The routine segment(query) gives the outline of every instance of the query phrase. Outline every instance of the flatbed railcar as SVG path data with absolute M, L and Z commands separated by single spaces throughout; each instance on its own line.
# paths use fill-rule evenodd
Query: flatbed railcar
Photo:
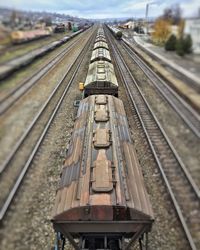
M 108 50 L 104 48 L 99 48 L 94 50 L 93 50 L 90 62 L 91 62 L 91 63 L 95 61 L 102 60 L 106 61 L 111 62 L 111 59 L 110 54 Z
M 79 107 L 71 140 L 62 171 L 60 183 L 57 192 L 52 218 L 53 226 L 58 236 L 55 249 L 64 249 L 64 245 L 65 239 L 68 239 L 75 249 L 102 249 L 113 250 L 128 249 L 137 242 L 145 238 L 144 236 L 150 231 L 153 221 L 153 215 L 151 206 L 148 195 L 145 188 L 143 178 L 132 140 L 130 134 L 127 119 L 122 101 L 115 97 L 110 95 L 94 95 L 82 100 Z
M 117 97 L 118 95 L 118 83 L 114 70 L 113 64 L 107 61 L 100 60 L 94 62 L 89 65 L 89 68 L 85 83 L 84 84 L 84 97 L 86 97 L 93 94 L 108 94 L 113 95 Z

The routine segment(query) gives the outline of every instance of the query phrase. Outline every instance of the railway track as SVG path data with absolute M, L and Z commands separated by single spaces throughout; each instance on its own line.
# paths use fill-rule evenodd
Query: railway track
M 92 34 L 88 39 L 84 47 L 71 65 L 68 69 L 66 73 L 61 80 L 57 85 L 45 103 L 23 135 L 14 147 L 12 151 L 6 160 L 0 168 L 0 189 L 5 191 L 0 194 L 0 221 L 3 221 L 5 215 L 11 204 L 13 199 L 17 192 L 23 180 L 25 175 L 31 164 L 52 122 L 57 113 L 62 102 L 65 96 L 73 82 L 77 72 L 79 70 L 85 55 L 87 53 L 95 34 L 94 35 L 94 30 Z M 68 79 L 70 72 L 72 76 Z
M 190 246 L 194 250 L 200 249 L 200 239 L 199 235 L 200 229 L 200 203 L 199 199 L 200 195 L 199 189 L 196 185 L 190 174 L 178 155 L 159 122 L 153 113 L 132 74 L 127 66 L 115 44 L 114 39 L 111 40 L 108 34 L 110 46 L 112 50 L 116 66 L 121 76 L 127 92 L 127 94 L 130 98 L 133 108 L 136 112 L 147 139 L 164 182 L 168 191 L 177 214 Z
M 160 64 L 166 68 L 174 75 L 180 80 L 184 80 L 185 83 L 189 85 L 187 86 L 192 86 L 199 94 L 200 90 L 200 87 L 198 83 L 193 79 L 192 79 L 188 76 L 184 74 L 180 71 L 171 66 L 169 65 L 171 64 L 166 63 L 160 59 L 160 58 L 144 48 L 144 47 L 140 45 L 136 42 L 134 36 L 131 40 L 131 43 L 142 51 L 146 54 L 148 55 Z
M 47 45 L 52 42 L 56 41 L 66 36 L 70 35 L 69 31 L 64 33 L 53 33 L 52 36 L 49 36 L 41 38 L 34 40 L 29 41 L 24 43 L 16 44 L 10 44 L 10 45 L 3 48 L 0 48 L 0 56 L 4 58 L 2 59 L 1 57 L 0 63 L 1 65 L 7 63 L 11 60 L 12 60 L 31 52 L 36 49 L 39 49 L 46 45 Z M 10 56 L 9 57 L 8 59 L 4 57 L 5 51 L 6 49 L 6 53 L 8 52 Z M 14 53 L 17 52 L 17 55 Z
M 182 98 L 162 79 L 137 55 L 125 42 L 121 42 L 123 47 L 131 58 L 139 67 L 152 83 L 164 98 L 184 121 L 193 133 L 199 138 L 200 138 L 200 115 Z
M 43 77 L 51 70 L 55 68 L 55 66 L 59 64 L 65 56 L 69 54 L 74 47 L 75 46 L 79 43 L 83 36 L 85 36 L 85 32 L 76 40 L 69 46 L 61 51 L 46 64 L 41 68 L 38 71 L 34 72 L 32 76 L 31 76 L 20 84 L 15 88 L 13 89 L 6 95 L 1 99 L 0 100 L 0 115 L 2 115 L 18 101 L 29 89 L 33 86 Z

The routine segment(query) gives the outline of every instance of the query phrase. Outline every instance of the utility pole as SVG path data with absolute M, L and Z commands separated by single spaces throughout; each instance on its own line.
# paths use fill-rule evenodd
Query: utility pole
M 149 9 L 149 5 L 152 5 L 157 3 L 155 2 L 149 2 L 151 3 L 147 3 L 146 6 L 146 11 L 145 15 L 146 23 L 146 33 L 147 35 L 149 30 L 148 19 Z
M 146 34 L 148 34 L 148 15 L 149 7 L 149 3 L 147 3 L 146 6 L 146 12 L 145 16 L 146 24 Z

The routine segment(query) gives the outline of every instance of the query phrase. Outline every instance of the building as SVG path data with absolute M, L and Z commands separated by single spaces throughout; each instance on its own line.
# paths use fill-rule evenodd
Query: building
M 134 29 L 135 25 L 135 22 L 134 21 L 130 21 L 124 24 L 124 25 L 128 27 L 128 29 Z
M 184 35 L 190 35 L 192 39 L 193 45 L 192 50 L 193 48 L 193 53 L 198 54 L 200 54 L 200 18 L 190 18 L 192 19 L 187 19 L 185 20 Z

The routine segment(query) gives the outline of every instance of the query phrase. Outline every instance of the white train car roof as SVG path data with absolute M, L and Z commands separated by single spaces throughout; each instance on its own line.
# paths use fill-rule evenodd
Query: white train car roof
M 104 48 L 108 50 L 109 50 L 108 45 L 107 43 L 103 41 L 98 41 L 100 42 L 96 42 L 94 45 L 94 50 L 98 48 Z
M 91 62 L 90 60 L 91 63 L 95 61 L 101 60 L 105 60 L 109 62 L 111 62 L 111 59 L 110 54 L 108 50 L 104 48 L 99 48 L 94 50 L 93 50 L 91 58 Z
M 118 87 L 118 83 L 116 78 L 113 65 L 109 62 L 100 60 L 101 61 L 96 61 L 90 64 L 86 80 L 84 86 L 86 88 L 93 84 L 98 83 L 96 84 L 100 85 L 105 82 L 112 84 L 110 85 L 113 86 Z

